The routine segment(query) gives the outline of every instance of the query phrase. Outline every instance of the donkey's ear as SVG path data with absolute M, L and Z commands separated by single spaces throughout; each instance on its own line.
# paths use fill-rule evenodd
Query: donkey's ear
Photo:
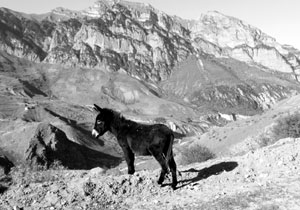
M 93 108 L 95 108 L 93 109 L 99 112 L 103 111 L 102 110 L 102 108 L 101 108 L 97 105 L 95 103 Z

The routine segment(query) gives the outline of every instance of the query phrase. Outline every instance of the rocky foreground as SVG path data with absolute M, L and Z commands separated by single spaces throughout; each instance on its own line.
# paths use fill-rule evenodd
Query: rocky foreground
M 155 183 L 160 171 L 138 171 L 134 176 L 122 174 L 114 169 L 106 171 L 100 168 L 95 168 L 91 170 L 69 170 L 61 169 L 45 171 L 29 171 L 21 168 L 13 170 L 8 176 L 2 176 L 1 183 L 0 205 L 1 209 L 290 209 L 300 209 L 300 180 L 299 175 L 300 169 L 299 165 L 300 161 L 300 140 L 290 138 L 281 140 L 273 145 L 254 151 L 249 152 L 242 156 L 226 157 L 186 166 L 179 166 L 179 181 L 178 190 L 172 191 L 169 178 L 165 181 L 166 185 L 161 187 Z

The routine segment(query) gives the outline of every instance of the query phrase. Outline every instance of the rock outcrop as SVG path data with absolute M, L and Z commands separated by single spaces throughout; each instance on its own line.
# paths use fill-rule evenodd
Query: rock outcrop
M 64 132 L 50 124 L 45 123 L 41 123 L 37 128 L 35 134 L 31 140 L 30 145 L 26 153 L 26 159 L 30 164 L 35 166 L 38 165 L 49 167 L 56 161 L 61 163 L 64 166 L 71 168 L 87 168 L 87 164 L 85 159 L 83 155 L 74 144 L 74 143 L 69 140 L 66 136 Z
M 34 166 L 42 166 L 48 168 L 54 166 L 63 166 L 70 169 L 87 169 L 95 167 L 103 167 L 107 168 L 117 164 L 120 160 L 118 158 L 90 149 L 86 147 L 73 142 L 68 139 L 66 135 L 63 131 L 48 123 L 40 123 L 37 128 L 34 135 L 31 139 L 29 147 L 26 152 L 26 160 L 29 165 Z

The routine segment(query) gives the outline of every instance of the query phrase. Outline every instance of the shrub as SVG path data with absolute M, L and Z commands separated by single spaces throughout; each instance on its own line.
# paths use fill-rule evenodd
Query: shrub
M 276 143 L 278 140 L 289 137 L 294 138 L 299 138 L 300 136 L 300 113 L 298 112 L 297 112 L 293 114 L 289 114 L 288 116 L 282 117 L 277 120 L 270 133 L 269 134 L 265 133 L 260 134 L 257 138 L 256 141 L 259 147 L 262 147 L 270 145 Z
M 94 190 L 95 190 L 96 186 L 95 182 L 94 184 L 90 179 L 88 181 L 84 183 L 83 188 L 84 194 L 87 196 L 92 195 Z
M 271 143 L 275 143 L 275 141 L 273 140 L 274 139 L 267 136 L 264 134 L 260 134 L 257 139 L 256 142 L 257 142 L 259 147 L 263 147 L 273 144 Z
M 215 154 L 212 152 L 206 147 L 198 144 L 194 144 L 187 147 L 182 148 L 180 152 L 181 152 L 181 158 L 179 162 L 184 165 L 185 165 L 198 162 L 203 162 L 213 158 L 215 158 Z
M 278 119 L 276 124 L 273 129 L 274 138 L 277 140 L 284 138 L 290 137 L 293 138 L 299 138 L 300 136 L 300 113 L 298 112 L 297 112 L 293 114 L 289 114 L 289 115 L 282 118 Z

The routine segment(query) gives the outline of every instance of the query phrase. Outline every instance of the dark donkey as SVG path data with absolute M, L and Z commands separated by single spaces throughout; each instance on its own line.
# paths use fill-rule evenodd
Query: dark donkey
M 148 125 L 142 124 L 126 119 L 119 113 L 110 109 L 104 108 L 94 105 L 95 110 L 100 113 L 97 115 L 92 135 L 97 138 L 102 135 L 107 131 L 109 131 L 116 136 L 119 144 L 123 150 L 128 167 L 128 174 L 132 174 L 135 172 L 134 165 L 134 153 L 141 155 L 153 155 L 156 160 L 158 161 L 162 168 L 160 176 L 158 180 L 158 184 L 162 184 L 164 180 L 165 176 L 168 172 L 168 168 L 170 168 L 172 175 L 172 188 L 175 189 L 177 184 L 176 167 L 172 149 L 174 138 L 173 132 L 166 125 L 160 124 Z

